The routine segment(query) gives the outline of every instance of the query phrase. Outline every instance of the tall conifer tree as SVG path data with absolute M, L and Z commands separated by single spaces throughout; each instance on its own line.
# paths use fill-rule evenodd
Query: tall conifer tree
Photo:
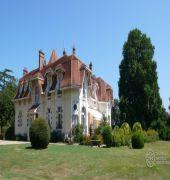
M 129 32 L 128 38 L 123 47 L 123 59 L 119 67 L 120 75 L 119 84 L 118 82 L 119 88 L 119 93 L 120 103 L 119 105 L 121 113 L 121 118 L 126 121 L 132 126 L 135 121 L 140 121 L 144 128 L 147 128 L 161 120 L 161 114 L 163 110 L 162 103 L 159 92 L 157 70 L 156 72 L 157 66 L 156 62 L 153 59 L 154 51 L 154 47 L 151 42 L 150 38 L 149 38 L 138 29 L 135 29 Z

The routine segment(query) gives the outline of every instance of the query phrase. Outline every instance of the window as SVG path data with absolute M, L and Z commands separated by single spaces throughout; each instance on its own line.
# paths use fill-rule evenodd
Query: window
M 39 88 L 37 87 L 35 87 L 35 104 L 38 104 L 39 102 Z
M 18 115 L 18 127 L 22 127 L 22 112 L 20 111 Z
M 85 81 L 83 84 L 83 97 L 85 98 L 86 93 L 85 90 Z
M 57 114 L 57 120 L 56 125 L 56 129 L 62 129 L 62 107 L 58 107 Z
M 77 109 L 77 104 L 74 104 L 73 109 L 75 112 Z
M 49 92 L 52 84 L 52 78 L 50 74 L 47 74 L 47 84 L 46 91 Z
M 96 83 L 94 84 L 93 85 L 92 95 L 94 99 L 97 99 L 98 88 L 98 84 Z
M 38 114 L 36 114 L 36 118 L 38 118 Z
M 27 126 L 30 127 L 32 123 L 33 115 L 31 114 L 27 114 Z
M 85 129 L 86 126 L 86 108 L 84 107 L 82 107 L 82 113 L 81 118 L 82 124 Z
M 73 126 L 77 125 L 79 120 L 79 116 L 74 114 L 72 117 L 72 122 Z
M 57 94 L 60 95 L 62 94 L 61 87 L 61 82 L 63 78 L 63 72 L 59 71 L 58 73 L 57 71 L 57 85 L 56 83 Z

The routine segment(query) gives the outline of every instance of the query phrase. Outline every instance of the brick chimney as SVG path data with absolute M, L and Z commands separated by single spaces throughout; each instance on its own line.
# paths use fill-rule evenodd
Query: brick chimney
M 40 71 L 44 66 L 45 62 L 45 54 L 41 51 L 43 50 L 39 50 L 39 67 Z

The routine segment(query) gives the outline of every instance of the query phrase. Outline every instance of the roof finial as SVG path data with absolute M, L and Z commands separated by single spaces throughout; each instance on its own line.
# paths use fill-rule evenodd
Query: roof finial
M 73 48 L 72 51 L 73 49 L 73 54 L 77 53 L 76 52 L 75 44 L 74 46 L 73 44 Z
M 64 47 L 63 52 L 63 56 L 66 55 L 66 51 Z
M 90 62 L 89 67 L 89 68 L 92 72 L 92 66 L 93 68 L 92 62 Z

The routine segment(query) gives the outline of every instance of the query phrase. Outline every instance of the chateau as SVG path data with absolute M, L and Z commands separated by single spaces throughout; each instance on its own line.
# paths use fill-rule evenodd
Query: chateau
M 73 127 L 78 123 L 82 124 L 85 134 L 89 134 L 89 128 L 96 128 L 102 120 L 103 115 L 105 115 L 111 125 L 111 113 L 113 94 L 112 88 L 102 78 L 93 76 L 92 66 L 92 62 L 88 67 L 79 59 L 75 56 L 75 49 L 74 47 L 71 55 L 66 54 L 65 49 L 63 52 L 63 57 L 58 58 L 54 49 L 47 64 L 45 60 L 45 55 L 40 49 L 39 54 L 39 67 L 36 69 L 29 72 L 25 68 L 23 71 L 23 77 L 19 81 L 16 95 L 14 99 L 15 109 L 15 135 L 28 135 L 31 124 L 34 119 L 38 117 L 44 118 L 49 125 L 51 130 L 61 130 L 65 136 L 69 135 Z

